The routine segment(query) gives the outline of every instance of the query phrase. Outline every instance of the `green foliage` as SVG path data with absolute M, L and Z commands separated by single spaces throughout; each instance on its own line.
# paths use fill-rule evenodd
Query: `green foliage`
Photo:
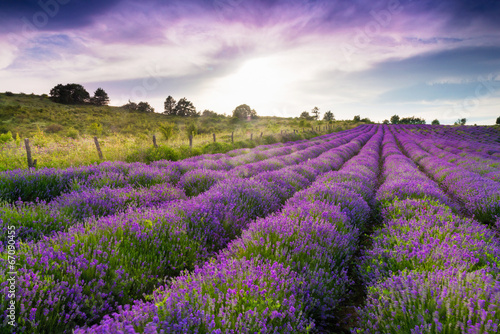
M 434 125 L 440 125 L 440 123 L 438 119 L 434 119 L 431 124 Z
M 299 123 L 299 127 L 304 128 L 306 127 L 307 128 L 311 127 L 311 123 L 306 121 L 305 119 L 301 119 Z
M 360 122 L 361 120 L 361 119 L 360 115 L 356 115 L 355 117 L 354 115 L 353 121 L 356 122 Z
M 391 124 L 398 124 L 400 119 L 401 118 L 397 115 L 394 115 L 390 118 Z
M 304 111 L 303 111 L 300 116 L 303 120 L 301 121 L 308 120 L 312 120 L 315 118 L 308 113 L 310 112 Z
M 15 143 L 16 141 L 16 146 L 17 146 L 19 147 L 21 143 L 21 139 L 18 132 L 17 134 L 16 132 Z
M 110 101 L 108 95 L 102 88 L 99 88 L 95 91 L 94 96 L 91 100 L 91 103 L 98 106 L 108 105 Z
M 1 144 L 8 142 L 13 141 L 12 133 L 9 131 L 6 133 L 0 134 L 0 143 L 3 143 Z
M 82 85 L 77 84 L 70 84 L 64 85 L 60 84 L 54 87 L 50 92 L 50 95 L 53 102 L 64 104 L 82 104 L 90 102 L 90 96 L 89 94 Z
M 496 124 L 499 125 L 500 125 L 500 118 L 499 116 L 496 120 Z
M 94 135 L 101 135 L 103 131 L 102 125 L 99 123 L 95 122 L 91 124 L 89 128 L 89 132 Z
M 461 118 L 463 119 L 459 119 L 453 124 L 456 125 L 460 125 L 462 126 L 466 124 L 466 118 Z
M 149 148 L 144 151 L 138 151 L 134 152 L 128 156 L 127 155 L 126 161 L 129 162 L 137 162 L 137 161 L 149 163 L 154 161 L 163 160 L 168 160 L 175 161 L 180 160 L 181 156 L 178 151 L 173 148 L 166 146 L 161 146 L 157 147 L 153 147 Z
M 201 116 L 204 117 L 215 117 L 222 116 L 224 115 L 220 115 L 213 111 L 206 109 L 202 112 Z
M 60 132 L 65 128 L 59 124 L 52 124 L 48 126 L 47 126 L 45 130 L 45 132 L 50 133 L 56 133 Z
M 328 121 L 334 121 L 335 119 L 334 115 L 330 110 L 326 112 L 325 113 L 323 119 L 323 120 Z
M 156 110 L 147 102 L 139 102 L 139 104 L 137 106 L 137 111 L 139 112 L 148 113 L 152 113 Z
M 176 131 L 176 126 L 174 123 L 168 122 L 167 123 L 159 125 L 159 130 L 162 134 L 166 141 L 167 140 L 168 141 L 173 136 L 175 129 Z
M 73 139 L 77 139 L 79 136 L 79 131 L 72 127 L 71 127 L 67 130 L 66 135 L 66 136 Z
M 311 115 L 312 113 L 314 119 L 317 120 L 319 120 L 319 116 L 320 114 L 319 109 L 318 107 L 314 107 L 311 112 Z
M 412 116 L 413 117 L 409 117 L 401 118 L 398 123 L 401 124 L 426 124 L 426 122 L 424 119 L 420 118 L 419 118 Z
M 383 124 L 387 124 L 385 125 L 389 124 L 389 120 L 385 119 L 383 122 Z
M 11 92 L 9 91 L 7 91 L 6 90 L 5 95 L 10 97 L 15 95 Z
M 255 110 L 250 108 L 251 107 L 245 104 L 242 104 L 235 108 L 232 113 L 232 117 L 235 118 L 242 120 L 247 119 L 254 119 L 258 116 Z
M 187 137 L 192 136 L 194 137 L 197 133 L 198 130 L 196 124 L 194 122 L 190 122 L 192 123 L 187 124 L 185 130 Z
M 173 116 L 177 115 L 175 114 L 176 110 L 175 111 L 176 103 L 175 99 L 171 96 L 169 95 L 164 103 L 164 114 L 172 116 Z
M 199 115 L 196 111 L 196 109 L 191 101 L 189 101 L 185 98 L 181 98 L 178 102 L 175 108 L 175 116 L 192 117 L 199 116 Z

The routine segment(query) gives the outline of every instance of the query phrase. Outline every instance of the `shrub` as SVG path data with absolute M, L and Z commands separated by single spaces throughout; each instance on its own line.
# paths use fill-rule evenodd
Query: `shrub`
M 6 143 L 13 140 L 12 134 L 9 130 L 7 133 L 0 134 L 0 143 Z
M 143 153 L 137 151 L 127 156 L 126 161 L 131 162 L 140 161 L 148 163 L 155 161 L 162 160 L 169 160 L 176 161 L 180 159 L 180 155 L 177 151 L 170 147 L 163 146 L 155 148 L 156 147 L 149 148 Z
M 103 131 L 102 125 L 100 123 L 94 122 L 96 123 L 92 123 L 89 128 L 89 132 L 94 135 L 101 135 Z
M 48 126 L 47 126 L 45 130 L 45 132 L 50 133 L 57 133 L 63 130 L 65 128 L 59 124 L 52 124 Z
M 69 128 L 66 134 L 66 136 L 73 139 L 77 139 L 79 136 L 79 131 L 72 127 L 70 128 Z
M 10 91 L 6 91 L 5 94 L 7 96 L 13 96 L 15 95 L 11 92 Z

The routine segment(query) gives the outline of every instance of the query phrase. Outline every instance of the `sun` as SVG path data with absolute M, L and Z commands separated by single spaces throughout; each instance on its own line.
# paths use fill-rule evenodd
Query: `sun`
M 275 58 L 256 58 L 247 61 L 234 73 L 218 80 L 211 85 L 212 94 L 223 96 L 237 103 L 258 104 L 265 105 L 282 98 L 293 80 L 291 73 L 281 64 Z

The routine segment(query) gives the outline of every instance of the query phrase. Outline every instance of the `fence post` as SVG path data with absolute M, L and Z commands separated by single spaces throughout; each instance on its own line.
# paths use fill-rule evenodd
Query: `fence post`
M 231 135 L 231 143 L 234 143 L 234 132 L 232 132 Z
M 215 144 L 216 140 L 216 135 L 217 134 L 213 133 L 213 141 Z
M 260 137 L 261 139 L 263 135 L 263 132 L 261 132 Z
M 193 143 L 192 145 L 193 138 L 192 134 L 190 135 L 189 136 L 189 144 L 191 150 L 192 148 Z
M 103 160 L 103 155 L 101 150 L 100 145 L 96 136 L 94 136 L 94 140 L 95 144 L 98 154 L 100 160 Z
M 252 142 L 253 138 L 253 133 L 251 133 L 250 139 Z
M 31 168 L 35 168 L 36 166 L 37 161 L 36 159 L 34 160 L 32 159 L 31 150 L 28 138 L 25 138 L 25 146 L 27 154 L 27 159 L 28 167 Z
M 158 147 L 156 140 L 156 136 L 154 135 L 153 135 L 153 143 L 155 148 L 159 148 Z

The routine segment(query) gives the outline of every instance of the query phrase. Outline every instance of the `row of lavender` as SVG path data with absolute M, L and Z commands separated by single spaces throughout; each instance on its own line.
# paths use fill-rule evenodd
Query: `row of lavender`
M 251 179 L 228 180 L 222 181 L 206 192 L 189 200 L 171 203 L 152 209 L 142 209 L 97 220 L 86 226 L 78 225 L 65 232 L 39 242 L 23 245 L 19 251 L 18 292 L 16 300 L 20 332 L 69 331 L 76 326 L 95 323 L 105 314 L 112 312 L 120 305 L 128 304 L 148 293 L 171 277 L 175 277 L 184 269 L 193 270 L 195 264 L 203 262 L 240 234 L 252 219 L 264 217 L 280 208 L 286 199 L 305 187 L 319 174 L 338 168 L 358 151 L 360 144 L 365 142 L 373 135 L 375 128 L 366 133 L 360 133 L 357 139 L 296 166 L 291 166 L 278 171 L 263 173 Z M 7 284 L 2 282 L 2 312 L 5 320 L 7 303 L 6 294 Z M 7 266 L 5 259 L 1 259 L 1 275 L 6 276 Z M 343 142 L 339 138 L 334 147 Z
M 483 149 L 484 145 L 472 142 L 468 142 L 469 149 L 465 150 L 464 145 L 458 144 L 458 141 L 451 140 L 451 138 L 444 140 L 421 135 L 414 135 L 409 130 L 409 128 L 400 128 L 399 131 L 403 131 L 408 135 L 418 140 L 417 144 L 434 156 L 438 156 L 447 161 L 456 164 L 465 169 L 496 181 L 500 181 L 500 158 L 496 158 L 484 153 L 477 151 Z
M 474 215 L 475 218 L 484 223 L 494 223 L 500 215 L 500 184 L 490 179 L 468 170 L 459 165 L 454 164 L 442 159 L 423 149 L 417 142 L 413 136 L 405 134 L 403 131 L 398 137 L 398 139 L 410 158 L 416 163 L 437 182 L 446 188 L 448 193 L 454 198 L 458 200 L 465 209 L 467 214 Z
M 321 331 L 323 325 L 333 318 L 341 301 L 347 297 L 348 289 L 352 282 L 347 275 L 347 268 L 357 249 L 359 237 L 372 212 L 368 203 L 372 203 L 378 174 L 379 150 L 383 132 L 380 127 L 377 132 L 360 151 L 365 140 L 353 141 L 353 150 L 361 152 L 346 162 L 340 170 L 326 173 L 317 178 L 312 186 L 297 193 L 287 201 L 281 212 L 255 221 L 246 230 L 214 259 L 197 268 L 191 273 L 187 272 L 159 289 L 151 296 L 152 300 L 121 308 L 119 312 L 105 318 L 99 326 L 77 330 L 77 333 L 159 333 L 308 333 L 314 329 Z M 331 163 L 338 166 L 334 158 Z
M 416 164 L 401 152 L 394 137 L 390 132 L 386 132 L 382 149 L 383 163 L 382 184 L 377 193 L 376 200 L 381 207 L 383 225 L 374 233 L 372 248 L 365 251 L 359 265 L 359 273 L 367 286 L 368 294 L 365 306 L 358 309 L 360 320 L 359 328 L 352 329 L 352 333 L 497 333 L 500 325 L 500 314 L 497 309 L 500 302 L 500 282 L 498 278 L 500 267 L 500 241 L 494 232 L 475 220 L 460 217 L 453 208 L 455 204 L 438 186 L 419 170 Z M 415 144 L 403 135 L 398 135 L 399 142 L 408 153 Z M 428 156 L 419 160 L 419 164 L 424 159 L 432 160 L 437 158 Z
M 58 231 L 63 231 L 69 227 L 90 217 L 96 218 L 125 211 L 127 208 L 153 206 L 169 201 L 186 199 L 184 192 L 189 196 L 197 195 L 207 190 L 217 182 L 223 179 L 252 176 L 265 171 L 279 169 L 294 164 L 298 164 L 318 156 L 325 150 L 337 145 L 345 143 L 369 128 L 363 130 L 349 131 L 341 137 L 337 134 L 309 144 L 303 143 L 289 146 L 286 150 L 268 150 L 266 154 L 277 154 L 281 156 L 239 166 L 229 172 L 196 169 L 183 175 L 179 180 L 166 179 L 161 169 L 156 167 L 142 166 L 139 170 L 129 171 L 126 177 L 124 172 L 110 171 L 105 168 L 86 180 L 86 185 L 55 198 L 48 204 L 44 202 L 34 203 L 25 203 L 19 202 L 0 206 L 0 228 L 4 233 L 0 239 L 0 243 L 5 243 L 8 235 L 7 230 L 9 226 L 15 226 L 17 240 L 24 241 L 35 240 Z M 128 178 L 128 182 L 134 178 L 134 187 L 128 184 L 113 183 L 113 188 L 108 185 L 101 188 L 96 182 L 104 183 L 110 173 L 117 176 L 114 180 Z M 177 188 L 167 182 L 180 181 Z M 285 156 L 281 155 L 291 150 L 294 152 Z M 147 186 L 137 187 L 138 184 Z M 187 162 L 183 166 L 190 166 Z
M 129 185 L 133 187 L 148 187 L 152 185 L 163 183 L 177 184 L 182 175 L 188 171 L 199 168 L 212 169 L 222 169 L 227 170 L 245 164 L 288 154 L 307 147 L 320 144 L 340 134 L 327 134 L 310 141 L 302 141 L 283 144 L 276 144 L 258 148 L 232 151 L 225 154 L 204 155 L 176 162 L 168 161 L 160 161 L 147 165 L 140 163 L 108 162 L 97 165 L 64 169 L 46 168 L 38 170 L 30 170 L 20 169 L 0 173 L 0 201 L 6 201 L 12 203 L 20 200 L 26 202 L 33 202 L 41 200 L 49 201 L 63 193 L 67 192 L 79 187 L 99 188 L 104 186 L 115 187 L 123 187 Z M 363 131 L 362 126 L 353 131 Z
M 454 127 L 440 126 L 418 125 L 407 126 L 403 125 L 398 126 L 409 129 L 416 134 L 423 134 L 425 137 L 443 140 L 449 146 L 473 153 L 479 153 L 487 157 L 496 159 L 500 159 L 500 147 L 498 146 L 500 134 L 499 128 L 489 127 Z

